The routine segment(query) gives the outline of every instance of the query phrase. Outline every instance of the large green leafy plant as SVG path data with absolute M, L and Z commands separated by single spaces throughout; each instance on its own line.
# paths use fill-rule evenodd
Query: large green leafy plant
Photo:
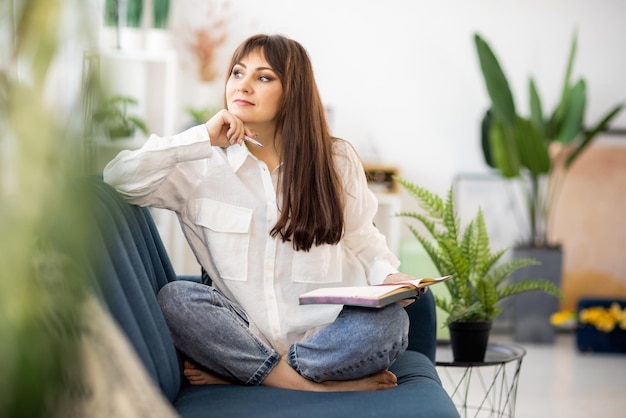
M 449 314 L 446 324 L 457 321 L 491 321 L 503 310 L 498 303 L 503 299 L 523 292 L 534 291 L 543 291 L 561 298 L 561 291 L 553 283 L 539 279 L 528 279 L 512 284 L 507 280 L 512 273 L 523 267 L 538 264 L 534 259 L 514 259 L 504 262 L 500 260 L 507 250 L 492 251 L 482 211 L 479 209 L 475 218 L 470 221 L 464 229 L 455 210 L 453 191 L 451 187 L 445 200 L 424 188 L 400 178 L 394 179 L 416 200 L 422 210 L 421 212 L 403 212 L 397 215 L 414 219 L 427 230 L 430 236 L 425 235 L 413 225 L 409 225 L 410 230 L 423 247 L 441 275 L 454 274 L 454 279 L 444 282 L 450 294 L 450 299 L 435 295 L 437 305 Z
M 494 53 L 486 41 L 479 35 L 475 33 L 474 40 L 486 88 L 491 101 L 491 107 L 483 121 L 483 149 L 487 163 L 498 170 L 503 177 L 520 179 L 525 199 L 525 208 L 529 222 L 529 231 L 521 244 L 537 247 L 548 246 L 547 233 L 552 208 L 558 197 L 566 171 L 596 137 L 622 109 L 623 104 L 616 105 L 590 129 L 584 129 L 584 119 L 587 87 L 584 79 L 578 79 L 574 84 L 571 80 L 572 70 L 577 47 L 577 36 L 573 38 L 560 100 L 555 109 L 546 117 L 537 87 L 531 76 L 529 83 L 530 115 L 526 117 L 519 115 L 506 77 Z

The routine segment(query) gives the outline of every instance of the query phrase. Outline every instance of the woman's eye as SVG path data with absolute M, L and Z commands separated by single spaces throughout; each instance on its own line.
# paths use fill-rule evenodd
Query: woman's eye
M 232 73 L 231 73 L 234 78 L 241 78 L 243 75 L 241 71 L 239 70 L 233 70 Z
M 259 80 L 263 82 L 268 82 L 273 80 L 273 78 L 269 76 L 265 75 L 261 75 L 260 77 L 259 75 Z

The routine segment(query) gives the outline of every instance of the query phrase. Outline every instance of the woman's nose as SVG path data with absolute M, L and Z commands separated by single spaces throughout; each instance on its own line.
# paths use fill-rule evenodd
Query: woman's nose
M 248 93 L 250 92 L 250 84 L 248 79 L 246 78 L 243 79 L 242 78 L 237 88 L 237 90 L 241 92 Z

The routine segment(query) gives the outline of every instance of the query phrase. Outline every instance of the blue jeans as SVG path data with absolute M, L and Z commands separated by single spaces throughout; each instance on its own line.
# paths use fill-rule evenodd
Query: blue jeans
M 280 360 L 280 355 L 249 330 L 247 317 L 244 311 L 214 287 L 183 280 L 169 283 L 158 294 L 159 303 L 177 348 L 194 361 L 211 372 L 236 382 L 251 385 L 260 385 Z M 382 309 L 361 308 L 345 306 L 335 321 L 309 337 L 292 345 L 287 358 L 289 364 L 302 376 L 316 382 L 331 380 L 353 380 L 387 369 L 407 349 L 409 320 L 406 311 L 398 304 L 392 304 Z

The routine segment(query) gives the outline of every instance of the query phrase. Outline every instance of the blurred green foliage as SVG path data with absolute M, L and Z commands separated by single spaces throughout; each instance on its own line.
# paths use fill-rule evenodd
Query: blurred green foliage
M 82 218 L 76 215 L 90 202 L 85 196 L 72 196 L 71 183 L 85 172 L 85 134 L 89 131 L 83 122 L 84 96 L 95 79 L 86 75 L 82 81 L 80 62 L 76 71 L 79 75 L 75 98 L 69 85 L 58 86 L 59 68 L 69 65 L 64 41 L 83 42 L 79 47 L 87 51 L 91 37 L 86 27 L 83 2 L 76 0 L 11 0 L 0 4 L 0 29 L 9 35 L 10 42 L 3 54 L 8 60 L 0 62 L 0 264 L 0 417 L 48 417 L 63 416 L 63 404 L 78 396 L 82 396 L 80 342 L 82 329 L 81 304 L 88 291 L 75 251 L 86 246 L 88 234 Z

